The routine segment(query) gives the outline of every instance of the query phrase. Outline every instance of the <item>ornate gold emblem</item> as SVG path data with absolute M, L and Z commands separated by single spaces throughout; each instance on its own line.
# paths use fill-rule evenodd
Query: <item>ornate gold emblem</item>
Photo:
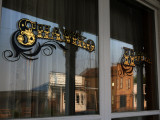
M 5 58 L 8 60 L 13 62 L 19 60 L 22 55 L 25 59 L 34 60 L 38 59 L 38 57 L 36 57 L 42 49 L 42 52 L 47 56 L 51 55 L 53 53 L 53 49 L 56 49 L 56 46 L 59 46 L 61 49 L 66 50 L 67 50 L 64 45 L 60 44 L 60 42 L 64 42 L 68 44 L 71 44 L 84 49 L 90 52 L 94 51 L 95 49 L 95 45 L 94 41 L 89 39 L 87 40 L 85 40 L 86 38 L 82 36 L 78 33 L 77 32 L 75 33 L 65 29 L 61 32 L 59 28 L 56 27 L 55 26 L 51 32 L 50 29 L 51 26 L 42 24 L 39 24 L 30 20 L 24 18 L 24 19 L 19 20 L 18 24 L 19 30 L 15 31 L 13 35 L 12 34 L 12 38 L 11 42 L 14 49 L 14 51 L 9 50 L 5 50 L 3 53 L 4 58 Z M 42 42 L 37 41 L 37 39 L 44 39 L 48 41 Z M 36 46 L 33 45 L 37 44 L 36 45 Z M 48 51 L 50 52 L 45 52 Z M 62 34 L 63 32 L 63 36 Z

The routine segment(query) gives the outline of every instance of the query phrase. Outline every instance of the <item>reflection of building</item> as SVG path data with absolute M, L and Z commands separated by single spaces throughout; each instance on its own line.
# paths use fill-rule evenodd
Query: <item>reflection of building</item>
M 134 107 L 136 110 L 137 106 L 137 83 L 134 83 L 134 92 L 133 90 L 134 96 Z M 143 88 L 144 102 L 144 109 L 146 109 L 147 102 L 145 98 L 146 92 L 145 93 L 146 84 L 143 84 Z
M 90 68 L 92 69 L 87 69 L 80 74 L 84 77 L 85 77 L 85 90 L 87 94 L 87 106 L 88 110 L 94 111 L 97 112 L 98 110 L 98 106 L 99 108 L 98 103 L 98 98 L 99 94 L 97 93 L 99 93 L 98 88 L 99 87 L 98 80 L 98 69 L 96 68 Z
M 65 101 L 66 93 L 65 95 L 66 75 L 63 73 L 57 73 L 51 72 L 49 75 L 49 82 L 43 84 L 36 87 L 31 90 L 26 91 L 28 90 L 10 91 L 0 92 L 0 102 L 3 103 L 0 107 L 0 118 L 9 118 L 13 116 L 16 118 L 23 117 L 32 117 L 45 116 L 50 116 L 57 115 L 55 116 L 64 115 L 65 111 Z M 76 114 L 80 114 L 84 112 L 89 113 L 96 113 L 98 110 L 98 86 L 98 82 L 97 69 L 93 68 L 95 69 L 88 69 L 81 73 L 81 77 L 80 75 L 75 75 L 75 91 L 72 92 L 75 92 L 75 110 Z
M 117 65 L 111 67 L 112 74 L 111 72 L 112 82 L 112 109 L 113 113 L 115 111 L 124 111 L 124 110 L 126 111 L 133 110 L 133 74 L 132 76 L 128 76 L 124 74 L 123 74 L 121 66 L 121 64 L 117 64 Z
M 51 72 L 50 74 L 50 78 L 48 92 L 49 106 L 52 105 L 54 105 L 54 108 L 58 108 L 55 110 L 57 110 L 61 113 L 63 113 L 65 110 L 65 83 L 66 77 L 64 73 L 55 73 Z M 85 78 L 81 76 L 76 75 L 75 78 L 75 91 L 72 92 L 75 92 L 75 112 L 79 112 L 86 111 L 86 101 L 87 101 L 86 97 L 86 93 L 84 88 L 85 82 Z

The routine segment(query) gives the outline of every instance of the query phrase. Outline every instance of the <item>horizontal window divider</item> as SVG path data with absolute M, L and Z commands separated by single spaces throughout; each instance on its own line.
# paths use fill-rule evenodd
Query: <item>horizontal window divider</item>
M 131 117 L 145 116 L 155 115 L 159 115 L 160 114 L 160 110 L 152 110 L 148 111 L 143 111 L 129 112 L 116 113 L 112 113 L 111 116 L 111 118 L 118 118 Z
M 19 119 L 19 118 L 13 120 L 84 120 L 82 119 L 89 120 L 102 120 L 102 116 L 100 115 L 79 115 L 77 116 L 65 116 L 61 117 L 63 116 L 57 117 L 59 116 L 55 117 L 51 117 L 37 118 L 23 118 Z

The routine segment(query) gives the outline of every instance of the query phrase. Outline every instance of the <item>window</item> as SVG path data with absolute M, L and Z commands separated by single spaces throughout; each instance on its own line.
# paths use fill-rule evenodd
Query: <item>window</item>
M 111 79 L 116 78 L 115 77 L 120 79 L 120 89 L 112 89 L 112 96 L 115 96 L 117 99 L 120 95 L 120 107 L 126 105 L 126 109 L 119 109 L 117 101 L 111 106 L 116 106 L 118 107 L 112 107 L 112 112 L 133 111 L 154 110 L 158 110 L 158 97 L 157 74 L 157 57 L 156 53 L 155 24 L 154 12 L 151 8 L 146 7 L 135 1 L 125 0 L 110 0 L 111 14 L 110 12 L 111 30 L 111 36 L 110 40 L 111 52 L 111 61 L 112 67 L 110 68 L 118 71 L 118 74 L 115 76 L 111 76 Z M 113 70 L 111 70 L 111 74 L 113 74 Z M 123 84 L 123 80 L 126 82 Z
M 0 119 L 6 119 L 10 118 L 14 119 L 31 118 L 63 116 L 97 114 L 99 113 L 99 62 L 98 31 L 98 0 L 22 0 L 2 0 L 2 6 L 0 9 L 1 16 L 0 35 L 0 77 L 0 113 L 4 112 L 9 115 L 0 115 Z M 82 94 L 87 97 L 80 96 Z M 81 102 L 84 106 L 80 106 Z
M 158 48 L 159 50 L 159 33 L 158 33 L 160 26 L 159 22 L 160 8 L 158 0 L 76 0 L 0 0 L 0 73 L 0 119 L 36 119 L 83 120 L 101 120 L 105 119 L 110 120 L 159 120 L 160 89 L 159 79 L 160 75 L 159 70 L 159 60 L 153 57 L 160 58 Z M 28 18 L 33 22 L 37 22 L 38 24 L 51 25 L 50 30 L 51 32 L 54 27 L 60 28 L 61 37 L 63 38 L 63 29 L 65 28 L 73 32 L 77 31 L 82 33 L 83 37 L 94 40 L 96 44 L 95 51 L 88 54 L 79 47 L 75 55 L 75 61 L 71 59 L 66 62 L 67 56 L 73 56 L 73 54 L 69 54 L 59 46 L 55 48 L 53 52 L 50 56 L 46 56 L 41 49 L 37 60 L 27 60 L 21 57 L 17 62 L 7 62 L 7 60 L 2 57 L 2 52 L 6 50 L 10 50 L 13 52 L 11 41 L 13 33 L 18 30 L 18 21 L 22 18 Z M 151 46 L 153 42 L 157 45 L 150 47 L 144 47 L 145 54 L 150 53 L 153 55 L 151 74 L 143 72 L 151 68 L 148 68 L 144 65 L 142 70 L 137 70 L 137 62 L 135 66 L 133 61 L 135 52 L 135 47 L 128 51 L 130 57 L 123 59 L 123 63 L 133 66 L 133 74 L 124 75 L 121 69 L 121 58 L 127 49 L 119 48 L 120 44 L 119 43 L 112 45 L 113 43 L 112 39 L 118 40 L 115 42 L 125 42 L 130 44 L 130 38 L 134 38 L 132 46 L 140 46 L 141 43 L 139 39 L 146 45 L 148 44 L 148 39 L 156 33 L 153 40 L 149 41 Z M 144 12 L 144 7 L 148 12 L 148 10 L 155 15 L 155 20 L 149 19 L 144 19 L 145 22 L 141 24 L 140 29 L 134 30 L 138 26 L 130 24 L 130 19 L 136 23 L 141 21 L 140 19 L 146 15 L 142 13 L 140 16 L 139 12 Z M 141 30 L 140 30 L 146 21 L 151 26 L 156 26 L 156 28 L 150 29 L 144 29 L 149 32 L 142 34 Z M 70 60 L 70 64 L 75 64 L 75 71 L 68 66 L 66 67 Z M 43 27 L 44 33 L 43 31 L 42 36 L 47 35 L 47 27 Z M 130 80 L 130 89 L 127 90 L 126 80 Z M 127 12 L 135 15 L 131 18 L 126 18 Z M 58 43 L 68 48 L 66 42 L 59 41 Z M 123 18 L 114 14 L 118 11 L 121 11 Z M 76 103 L 76 93 L 79 93 L 79 104 Z M 45 39 L 37 39 L 42 43 L 49 40 Z M 153 75 L 157 69 L 152 66 L 157 66 L 158 68 L 157 75 Z M 70 82 L 65 82 L 75 80 L 76 84 L 75 86 Z M 84 96 L 84 105 L 81 104 L 82 100 L 82 93 Z M 45 53 L 50 54 L 49 49 L 44 49 Z M 121 78 L 123 79 L 123 83 L 122 88 L 120 88 Z M 136 11 L 132 11 L 132 7 L 139 11 L 138 15 Z M 127 98 L 121 97 L 121 109 L 120 106 L 120 96 L 125 96 Z M 4 9 L 5 8 L 12 11 L 5 12 Z M 59 38 L 59 34 L 56 33 L 54 36 Z M 125 5 L 120 8 L 119 3 Z M 110 20 L 111 16 L 117 17 Z M 33 34 L 37 35 L 38 34 L 35 30 Z M 117 27 L 114 30 L 109 27 Z M 75 73 L 74 77 L 72 76 L 73 70 Z M 152 51 L 151 48 L 155 49 L 156 52 Z M 117 29 L 120 32 L 113 32 Z M 88 33 L 90 35 L 84 35 L 84 33 Z M 126 105 L 123 103 L 126 99 Z M 135 21 L 134 17 L 139 20 Z M 144 40 L 143 35 L 147 38 Z M 66 74 L 69 70 L 71 73 Z M 139 10 L 137 7 L 143 8 Z M 116 20 L 119 24 L 115 24 Z M 32 27 L 30 23 L 28 27 Z M 53 34 L 49 34 L 50 38 Z M 21 36 L 18 40 L 22 40 Z M 122 50 L 122 54 L 118 53 Z M 72 86 L 70 90 L 68 86 Z M 115 4 L 115 9 L 112 8 Z M 12 12 L 17 12 L 16 15 Z M 128 29 L 128 26 L 133 29 Z M 146 74 L 151 76 L 152 77 L 146 76 Z M 135 31 L 137 33 L 132 35 Z M 142 35 L 141 38 L 137 36 Z M 75 50 L 71 48 L 70 51 Z M 9 51 L 7 54 L 10 56 Z M 114 83 L 112 88 L 112 82 Z M 33 38 L 30 39 L 32 42 Z M 81 85 L 81 80 L 83 81 Z M 129 67 L 124 68 L 128 69 Z

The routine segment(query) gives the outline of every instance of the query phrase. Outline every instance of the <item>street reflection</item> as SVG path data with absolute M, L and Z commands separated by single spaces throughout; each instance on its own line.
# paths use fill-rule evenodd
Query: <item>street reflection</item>
M 0 118 L 12 118 L 33 117 L 37 117 L 54 116 L 65 115 L 65 105 L 66 103 L 65 84 L 66 77 L 65 73 L 60 73 L 50 72 L 49 75 L 49 82 L 36 87 L 31 90 L 22 91 L 8 91 L 0 92 L 0 104 L 1 102 L 0 111 Z M 97 84 L 98 76 L 95 77 L 95 74 L 97 74 L 97 68 L 90 68 L 92 69 L 87 69 L 80 74 L 82 75 L 75 75 L 75 92 L 75 104 L 75 114 L 97 113 L 98 111 L 98 86 Z

